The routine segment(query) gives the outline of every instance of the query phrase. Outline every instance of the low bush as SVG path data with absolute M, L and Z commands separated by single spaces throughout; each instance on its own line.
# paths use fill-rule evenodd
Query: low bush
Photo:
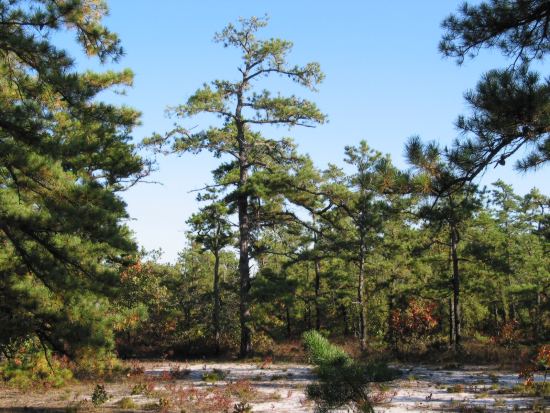
M 229 373 L 229 371 L 225 371 L 221 369 L 216 369 L 216 368 L 211 371 L 203 374 L 202 376 L 202 380 L 209 383 L 215 383 L 215 382 L 224 380 Z
M 340 348 L 332 344 L 324 337 L 314 330 L 304 333 L 303 339 L 310 362 L 316 365 L 316 373 L 318 377 L 318 382 L 308 386 L 306 390 L 307 396 L 316 403 L 316 411 L 321 412 L 327 412 L 334 409 L 347 408 L 357 412 L 369 413 L 374 412 L 373 408 L 374 400 L 379 401 L 381 396 L 379 391 L 374 394 L 369 386 L 372 382 L 389 380 L 393 379 L 398 375 L 397 371 L 391 369 L 381 363 L 373 364 L 361 363 L 354 360 L 350 355 Z
M 99 406 L 105 403 L 109 398 L 104 385 L 97 384 L 95 387 L 93 392 L 91 396 L 91 400 L 94 406 Z
M 121 360 L 117 358 L 111 353 L 107 351 L 94 348 L 82 348 L 76 356 L 74 362 L 73 370 L 75 377 L 79 379 L 96 380 L 114 380 L 126 376 L 131 373 L 132 369 L 124 365 Z
M 44 350 L 36 340 L 29 340 L 22 343 L 13 356 L 0 362 L 0 380 L 8 385 L 24 389 L 37 386 L 50 387 L 61 387 L 73 378 L 73 374 L 69 368 L 68 360 L 62 357 L 56 357 L 48 350 Z
M 460 384 L 456 384 L 447 388 L 447 392 L 450 393 L 463 393 L 465 390 L 464 385 Z
M 513 393 L 518 394 L 524 397 L 550 397 L 550 382 L 532 382 L 525 384 L 519 384 L 513 387 L 512 390 Z
M 137 405 L 132 398 L 128 397 L 125 397 L 120 400 L 119 400 L 117 404 L 119 408 L 124 409 L 135 409 L 138 407 Z

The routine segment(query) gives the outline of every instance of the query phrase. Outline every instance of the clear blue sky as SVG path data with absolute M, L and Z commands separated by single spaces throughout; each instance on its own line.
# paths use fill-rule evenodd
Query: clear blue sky
M 276 83 L 282 93 L 291 91 L 313 99 L 329 118 L 329 123 L 314 129 L 270 129 L 270 136 L 293 136 L 302 152 L 308 152 L 321 169 L 329 162 L 341 165 L 344 146 L 353 145 L 364 139 L 375 149 L 390 154 L 397 166 L 406 167 L 403 157 L 403 145 L 409 136 L 418 134 L 424 139 L 448 143 L 458 134 L 453 126 L 457 115 L 467 111 L 462 95 L 468 89 L 474 87 L 483 71 L 503 66 L 503 59 L 495 52 L 486 51 L 474 61 L 468 61 L 461 67 L 437 54 L 437 45 L 441 35 L 440 21 L 458 7 L 459 1 L 424 0 L 420 1 L 323 1 L 301 0 L 257 1 L 111 0 L 107 26 L 120 35 L 127 54 L 115 68 L 129 67 L 135 72 L 135 86 L 124 96 L 104 96 L 142 111 L 142 126 L 135 130 L 136 142 L 154 131 L 163 132 L 170 128 L 172 121 L 163 114 L 167 106 L 182 103 L 203 83 L 215 79 L 234 79 L 239 62 L 236 53 L 212 42 L 214 33 L 239 17 L 270 15 L 270 24 L 264 31 L 265 37 L 280 37 L 294 42 L 294 50 L 289 60 L 293 63 L 319 62 L 327 77 L 316 94 L 303 92 L 285 83 Z M 150 177 L 163 185 L 140 184 L 123 195 L 133 219 L 130 223 L 139 243 L 147 249 L 163 248 L 165 261 L 174 261 L 185 244 L 185 221 L 198 205 L 189 191 L 210 181 L 210 172 L 219 162 L 206 153 L 198 156 L 188 155 L 158 158 L 159 171 Z M 499 177 L 512 184 L 522 195 L 534 186 L 549 194 L 549 167 L 536 173 L 522 175 L 505 166 L 488 172 L 480 183 L 488 185 Z M 201 118 L 196 121 L 188 121 L 187 126 L 207 126 L 209 119 Z M 98 67 L 78 56 L 79 67 Z

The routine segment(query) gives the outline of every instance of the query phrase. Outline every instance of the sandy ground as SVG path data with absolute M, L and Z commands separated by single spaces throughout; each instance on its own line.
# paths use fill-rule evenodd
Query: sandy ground
M 403 372 L 403 377 L 390 385 L 395 394 L 388 405 L 377 408 L 377 412 L 389 412 L 393 413 L 410 412 L 441 411 L 458 411 L 467 412 L 486 411 L 490 412 L 513 411 L 533 411 L 533 406 L 542 411 L 550 411 L 550 401 L 526 397 L 517 397 L 507 391 L 521 382 L 516 373 L 500 371 L 495 368 L 472 366 L 466 366 L 460 369 L 444 369 L 426 366 L 398 366 Z M 542 381 L 542 376 L 537 376 L 536 381 Z
M 315 378 L 311 366 L 294 364 L 210 363 L 143 363 L 145 377 L 152 391 L 148 395 L 138 394 L 132 395 L 132 389 L 137 383 L 136 379 L 115 383 L 104 383 L 110 398 L 99 411 L 122 411 L 117 407 L 122 398 L 129 398 L 139 407 L 133 411 L 141 411 L 155 409 L 163 392 L 195 391 L 208 393 L 216 388 L 223 389 L 231 383 L 246 383 L 254 389 L 254 395 L 250 402 L 254 412 L 314 412 L 314 405 L 305 398 L 305 387 Z M 508 411 L 550 411 L 550 400 L 516 397 L 506 391 L 520 382 L 516 373 L 500 371 L 493 368 L 467 367 L 459 369 L 443 369 L 431 366 L 398 366 L 403 372 L 402 378 L 391 382 L 385 390 L 387 397 L 386 403 L 377 407 L 376 412 L 399 413 L 403 412 L 450 411 L 472 412 L 481 411 L 495 412 Z M 56 390 L 36 390 L 24 392 L 0 387 L 0 412 L 49 412 L 67 411 L 67 407 L 91 407 L 90 398 L 96 383 L 89 383 Z M 215 370 L 226 375 L 224 379 L 211 383 L 205 382 L 202 376 Z M 178 370 L 185 373 L 175 379 L 167 379 L 169 372 Z

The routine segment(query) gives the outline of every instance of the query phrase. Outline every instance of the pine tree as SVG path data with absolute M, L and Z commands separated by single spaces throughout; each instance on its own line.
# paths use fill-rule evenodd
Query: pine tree
M 240 19 L 240 28 L 230 24 L 215 36 L 215 41 L 238 49 L 241 53 L 242 64 L 238 67 L 239 77 L 238 81 L 216 80 L 209 85 L 205 84 L 188 99 L 187 103 L 175 108 L 174 112 L 180 118 L 188 118 L 203 112 L 217 115 L 224 123 L 220 126 L 213 126 L 198 133 L 190 133 L 185 127 L 178 127 L 163 137 L 156 135 L 149 140 L 151 144 L 173 141 L 172 151 L 197 153 L 206 149 L 218 157 L 225 155 L 231 157 L 231 161 L 223 164 L 218 171 L 220 175 L 225 175 L 224 186 L 235 188 L 230 198 L 236 205 L 239 229 L 240 318 L 241 330 L 240 354 L 243 358 L 251 352 L 250 275 L 251 221 L 250 210 L 254 207 L 251 193 L 255 187 L 250 178 L 253 171 L 262 168 L 266 170 L 291 163 L 289 149 L 292 145 L 288 139 L 266 139 L 254 127 L 265 125 L 304 126 L 311 127 L 324 121 L 325 117 L 312 102 L 293 96 L 286 97 L 281 95 L 273 96 L 269 90 L 254 91 L 256 81 L 272 75 L 281 75 L 300 85 L 312 90 L 324 78 L 318 63 L 309 63 L 302 67 L 288 65 L 287 56 L 293 47 L 291 42 L 279 39 L 259 40 L 255 33 L 268 24 L 264 18 Z
M 123 54 L 118 38 L 100 23 L 108 9 L 102 0 L 69 0 L 61 2 L 45 0 L 40 1 L 0 1 L 0 8 L 0 178 L 0 320 L 2 327 L 0 346 L 33 335 L 57 351 L 73 354 L 80 345 L 112 345 L 113 316 L 106 314 L 109 297 L 118 286 L 120 268 L 136 250 L 128 229 L 123 223 L 127 216 L 124 203 L 117 192 L 134 183 L 146 173 L 144 161 L 136 155 L 130 141 L 132 128 L 138 121 L 138 113 L 133 109 L 106 104 L 98 100 L 98 94 L 112 88 L 132 84 L 132 72 L 79 73 L 75 71 L 71 57 L 52 42 L 57 31 L 68 30 L 76 34 L 79 44 L 89 56 L 97 56 L 101 61 L 116 60 Z
M 466 99 L 471 108 L 472 115 L 458 118 L 457 125 L 462 134 L 449 154 L 450 159 L 461 169 L 460 181 L 471 181 L 491 164 L 502 165 L 521 149 L 529 148 L 531 153 L 516 162 L 516 168 L 526 171 L 539 168 L 550 160 L 550 139 L 548 135 L 550 90 L 550 82 L 529 69 L 531 60 L 543 60 L 550 49 L 550 5 L 547 0 L 492 0 L 474 5 L 465 2 L 456 14 L 450 16 L 442 22 L 445 33 L 440 43 L 440 50 L 444 56 L 455 58 L 460 65 L 468 57 L 475 57 L 482 48 L 497 48 L 511 61 L 510 67 L 500 70 L 493 70 L 484 75 L 475 90 L 466 93 Z
M 351 175 L 338 179 L 328 186 L 326 190 L 331 201 L 335 206 L 341 218 L 332 221 L 337 227 L 336 241 L 338 248 L 347 252 L 347 256 L 357 267 L 357 306 L 359 310 L 359 338 L 362 351 L 366 348 L 367 301 L 366 282 L 368 259 L 382 242 L 384 222 L 388 217 L 389 211 L 387 200 L 383 197 L 385 193 L 395 191 L 403 177 L 401 173 L 392 165 L 389 157 L 385 157 L 380 153 L 369 148 L 366 142 L 362 141 L 358 147 L 346 147 L 346 155 L 345 162 L 353 166 L 355 170 Z
M 228 220 L 228 207 L 222 202 L 220 202 L 215 191 L 210 191 L 205 195 L 201 195 L 197 200 L 204 201 L 211 201 L 211 203 L 201 208 L 199 212 L 192 215 L 187 222 L 190 226 L 190 236 L 198 243 L 203 246 L 204 250 L 211 252 L 214 257 L 213 282 L 213 307 L 212 318 L 215 352 L 218 355 L 220 351 L 220 333 L 221 329 L 220 322 L 221 305 L 220 282 L 220 255 L 223 249 L 231 244 L 233 240 L 233 235 L 230 222 Z
M 542 59 L 550 49 L 550 6 L 547 0 L 489 0 L 473 5 L 466 2 L 461 5 L 457 14 L 452 14 L 443 21 L 442 26 L 446 31 L 439 45 L 440 51 L 446 56 L 456 58 L 458 63 L 462 63 L 466 57 L 475 57 L 482 48 L 499 48 L 505 56 L 517 61 L 529 62 L 534 59 Z
M 459 249 L 459 245 L 464 227 L 470 220 L 474 211 L 479 207 L 479 201 L 476 196 L 477 188 L 471 184 L 463 186 L 457 184 L 457 173 L 454 165 L 445 161 L 443 151 L 434 143 L 423 144 L 418 137 L 413 137 L 407 142 L 406 149 L 407 158 L 417 172 L 412 181 L 419 194 L 424 195 L 425 201 L 419 208 L 417 213 L 418 217 L 426 222 L 434 231 L 434 238 L 432 242 L 441 242 L 449 248 L 449 252 L 452 271 L 452 277 L 451 281 L 452 297 L 450 301 L 450 343 L 454 351 L 459 351 L 461 344 L 461 320 L 462 322 L 460 295 L 461 291 L 461 279 Z M 446 229 L 448 241 L 438 241 L 435 236 Z

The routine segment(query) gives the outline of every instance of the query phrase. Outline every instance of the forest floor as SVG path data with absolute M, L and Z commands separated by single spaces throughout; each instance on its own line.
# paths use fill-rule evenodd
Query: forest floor
M 313 412 L 315 406 L 305 398 L 305 388 L 315 377 L 311 366 L 293 363 L 286 364 L 225 362 L 211 362 L 191 363 L 146 362 L 132 365 L 142 374 L 133 374 L 123 380 L 104 383 L 107 399 L 100 407 L 94 407 L 90 400 L 97 383 L 93 382 L 70 385 L 59 389 L 36 389 L 24 391 L 0 387 L 0 412 L 37 412 L 116 411 L 135 412 L 159 410 L 190 413 L 207 411 L 211 412 L 222 411 L 226 407 L 230 413 L 238 402 L 249 403 L 253 412 Z M 438 411 L 453 412 L 550 411 L 550 399 L 518 396 L 511 389 L 521 383 L 516 373 L 491 367 L 464 366 L 460 368 L 451 368 L 423 365 L 398 365 L 404 374 L 401 378 L 380 387 L 377 391 L 381 403 L 376 407 L 377 412 L 415 412 Z

